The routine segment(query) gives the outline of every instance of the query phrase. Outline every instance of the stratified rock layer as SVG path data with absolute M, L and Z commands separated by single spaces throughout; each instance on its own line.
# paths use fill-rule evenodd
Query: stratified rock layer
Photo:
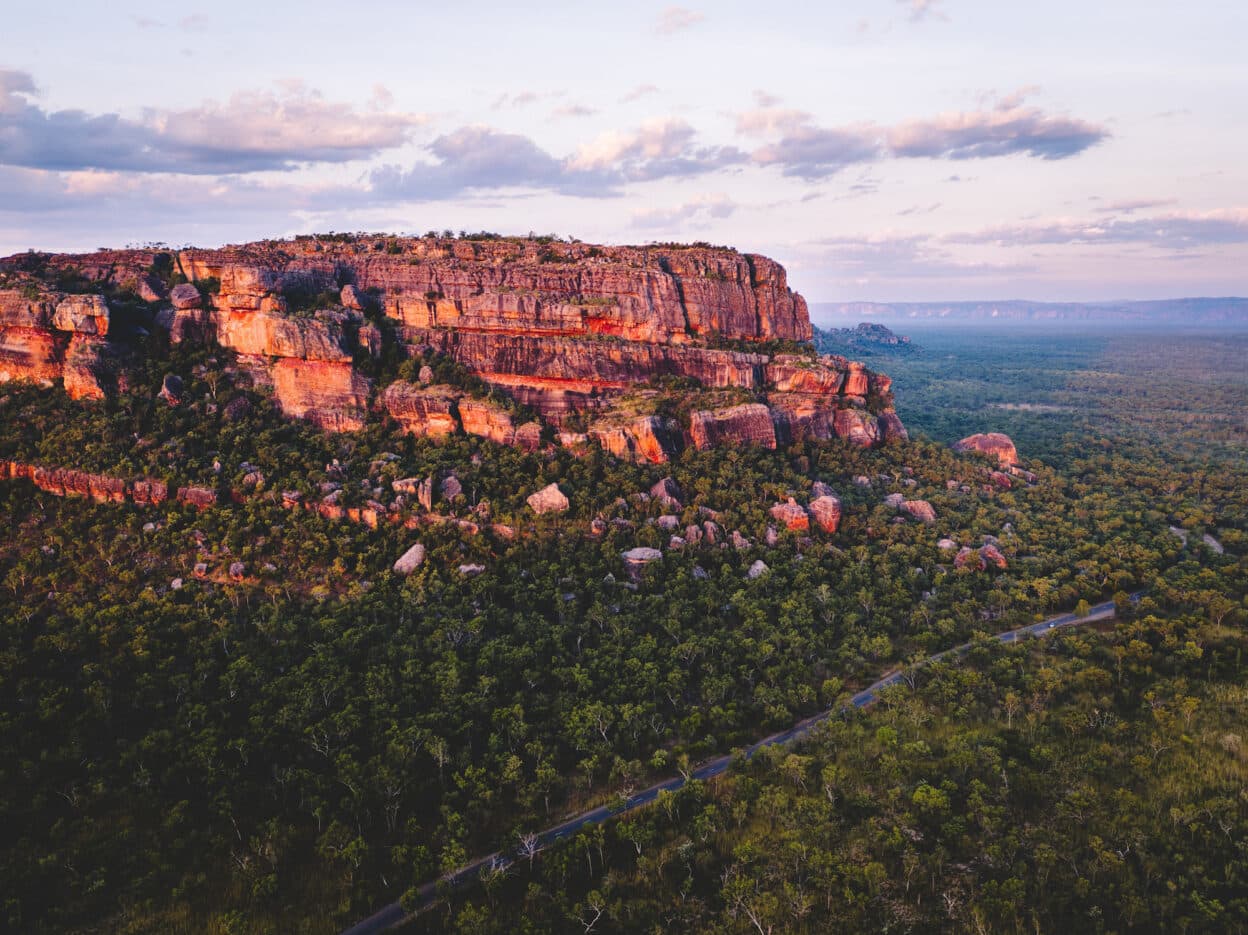
M 413 433 L 436 436 L 460 431 L 532 449 L 543 444 L 543 422 L 518 422 L 502 407 L 447 387 L 373 386 L 355 362 L 380 358 L 386 340 L 406 355 L 440 352 L 534 411 L 570 444 L 596 443 L 622 458 L 659 463 L 686 448 L 746 443 L 771 448 L 808 439 L 841 438 L 863 446 L 906 437 L 892 406 L 890 380 L 842 357 L 774 351 L 780 341 L 791 351 L 812 337 L 806 302 L 789 288 L 783 267 L 764 257 L 709 247 L 609 247 L 515 239 L 386 238 L 362 236 L 255 243 L 218 249 L 100 251 L 82 256 L 16 256 L 0 262 L 8 283 L 0 285 L 0 379 L 62 380 L 73 396 L 96 399 L 106 394 L 112 374 L 109 305 L 101 295 L 67 295 L 47 289 L 48 272 L 69 271 L 110 294 L 127 293 L 150 304 L 154 326 L 167 329 L 172 341 L 208 341 L 237 352 L 243 369 L 271 389 L 282 411 L 334 431 L 362 428 L 372 404 Z M 696 399 L 685 424 L 636 403 L 640 387 L 653 399 L 675 384 Z M 151 274 L 163 267 L 188 280 L 169 289 Z

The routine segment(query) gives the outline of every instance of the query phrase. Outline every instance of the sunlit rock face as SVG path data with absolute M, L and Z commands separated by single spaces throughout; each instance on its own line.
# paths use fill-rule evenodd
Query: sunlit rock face
M 789 288 L 784 267 L 765 257 L 705 246 L 634 247 L 495 238 L 395 238 L 363 235 L 262 242 L 210 250 L 128 250 L 38 257 L 41 272 L 69 273 L 110 296 L 128 296 L 149 306 L 152 327 L 167 329 L 171 340 L 215 343 L 240 355 L 240 365 L 260 383 L 270 386 L 282 411 L 334 431 L 356 431 L 378 410 L 412 433 L 436 436 L 462 432 L 532 449 L 562 438 L 599 445 L 621 458 L 661 464 L 688 447 L 753 444 L 770 449 L 811 438 L 872 445 L 907 437 L 891 405 L 891 380 L 845 358 L 802 351 L 812 335 L 806 302 Z M 78 398 L 99 398 L 109 391 L 110 302 L 101 295 L 57 293 L 34 279 L 30 259 L 16 256 L 0 262 L 0 271 L 21 288 L 0 288 L 0 379 L 60 380 Z M 388 347 L 405 357 L 431 350 L 447 356 L 538 415 L 533 422 L 476 395 L 446 387 L 378 386 L 360 370 L 360 361 L 379 360 Z M 697 394 L 679 420 L 653 405 L 664 394 Z
M 1018 463 L 1018 455 L 1012 440 L 1005 434 L 996 432 L 976 434 L 960 440 L 953 445 L 953 450 L 960 452 L 971 451 L 983 453 L 994 456 L 1001 467 L 1008 469 Z

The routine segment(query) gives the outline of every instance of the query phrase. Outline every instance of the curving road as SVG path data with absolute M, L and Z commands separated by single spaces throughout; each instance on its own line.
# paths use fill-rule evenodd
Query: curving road
M 654 802 L 662 791 L 676 791 L 689 781 L 683 776 L 677 776 L 656 784 L 632 796 L 623 804 L 592 809 L 536 834 L 532 850 L 536 853 L 590 825 L 601 823 Z M 457 887 L 478 878 L 483 869 L 505 870 L 521 858 L 518 852 L 495 852 L 472 862 L 447 875 L 419 886 L 417 911 L 433 902 L 442 887 Z M 1055 629 L 1074 626 L 1111 618 L 1116 614 L 1113 600 L 1091 606 L 1089 613 L 1081 618 L 1069 612 L 1034 624 L 997 634 L 993 638 L 1000 642 L 1016 642 L 1024 636 L 1041 636 Z M 747 759 L 764 747 L 793 742 L 809 734 L 815 726 L 843 710 L 839 706 L 813 715 L 785 730 L 765 737 L 744 750 Z M 396 901 L 344 931 L 340 935 L 375 935 L 401 922 L 409 913 Z M 891 672 L 853 696 L 848 703 L 856 708 L 865 708 L 876 701 L 880 692 L 901 682 L 905 674 L 905 669 Z M 690 773 L 689 779 L 704 780 L 718 776 L 728 769 L 738 754 L 733 752 L 709 761 Z M 919 664 L 924 665 L 966 652 L 972 644 L 966 643 L 926 658 Z M 1138 592 L 1131 599 L 1138 600 Z

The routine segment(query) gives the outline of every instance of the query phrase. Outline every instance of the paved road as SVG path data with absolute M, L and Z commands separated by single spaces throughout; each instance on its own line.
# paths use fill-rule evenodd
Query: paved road
M 675 791 L 687 783 L 685 776 L 677 776 L 652 786 L 616 806 L 602 806 L 583 813 L 536 835 L 534 846 L 535 853 L 578 831 L 654 802 L 662 791 Z M 439 879 L 424 884 L 417 889 L 419 900 L 416 909 L 424 908 L 435 899 L 440 886 L 453 888 L 475 879 L 487 868 L 506 869 L 523 857 L 515 853 L 497 852 L 478 859 Z M 1003 643 L 1014 642 L 1025 636 L 1041 636 L 1055 629 L 1079 625 L 1112 618 L 1115 613 L 1114 601 L 1108 601 L 1091 607 L 1087 615 L 1078 617 L 1072 613 L 1062 614 L 1037 623 L 995 635 L 996 640 Z M 785 730 L 760 739 L 743 752 L 748 759 L 763 748 L 793 742 L 809 734 L 815 726 L 843 710 L 839 707 L 824 711 L 803 720 Z M 344 931 L 341 935 L 374 935 L 395 925 L 408 915 L 396 901 Z M 849 704 L 857 708 L 865 708 L 876 701 L 880 692 L 901 682 L 907 671 L 903 669 L 889 673 L 851 698 Z M 704 780 L 718 776 L 729 768 L 737 755 L 727 754 L 703 764 L 690 774 L 691 779 Z M 924 665 L 966 652 L 972 644 L 966 643 L 927 658 L 918 664 Z

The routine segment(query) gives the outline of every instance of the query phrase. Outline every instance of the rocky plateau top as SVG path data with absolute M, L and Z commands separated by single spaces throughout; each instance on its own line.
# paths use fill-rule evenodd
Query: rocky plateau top
M 747 443 L 771 447 L 808 437 L 839 437 L 864 446 L 906 436 L 892 406 L 889 379 L 841 356 L 815 354 L 806 302 L 789 288 L 784 268 L 766 257 L 706 246 L 602 246 L 537 239 L 331 235 L 208 249 L 103 250 L 83 255 L 20 254 L 0 261 L 0 380 L 62 381 L 70 396 L 90 400 L 127 387 L 127 362 L 137 351 L 136 336 L 163 330 L 172 342 L 206 342 L 236 352 L 238 365 L 256 385 L 270 386 L 282 411 L 336 432 L 360 429 L 373 410 L 415 434 L 439 435 L 462 431 L 533 449 L 556 440 L 567 446 L 596 442 L 623 458 L 665 462 L 687 446 Z M 511 411 L 459 388 L 422 381 L 378 381 L 362 363 L 379 358 L 390 343 L 404 356 L 443 355 L 538 414 L 535 421 L 517 423 Z M 658 405 L 673 380 L 694 404 L 681 421 Z

